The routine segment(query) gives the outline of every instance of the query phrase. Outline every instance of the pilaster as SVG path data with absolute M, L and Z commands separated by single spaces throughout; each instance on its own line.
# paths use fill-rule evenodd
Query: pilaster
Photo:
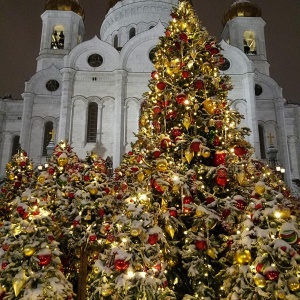
M 24 100 L 23 113 L 22 118 L 22 122 L 20 138 L 20 142 L 22 149 L 26 150 L 28 153 L 30 149 L 30 128 L 32 115 L 34 99 L 34 94 L 26 92 L 22 94 L 22 96 Z

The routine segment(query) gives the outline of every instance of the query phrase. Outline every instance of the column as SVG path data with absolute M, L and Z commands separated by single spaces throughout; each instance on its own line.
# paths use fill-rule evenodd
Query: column
M 30 154 L 29 152 L 30 148 L 30 127 L 31 123 L 32 115 L 34 100 L 34 95 L 31 93 L 24 92 L 26 93 L 21 94 L 24 100 L 23 112 L 22 119 L 22 125 L 21 129 L 20 140 L 21 148 L 25 150 Z
M 0 159 L 1 165 L 1 177 L 5 175 L 5 168 L 6 164 L 10 161 L 11 157 L 12 141 L 12 136 L 10 132 L 3 132 L 2 135 L 1 140 L 2 146 L 1 161 Z
M 279 98 L 274 100 L 275 109 L 277 125 L 278 135 L 277 133 L 278 141 L 278 147 L 279 153 L 278 151 L 279 158 L 278 158 L 280 163 L 286 170 L 284 177 L 286 184 L 290 187 L 292 186 L 291 175 L 290 161 L 289 159 L 288 146 L 286 128 L 284 112 L 284 107 L 285 99 L 281 98 Z
M 69 140 L 70 136 L 70 128 L 71 104 L 71 100 L 73 89 L 75 70 L 70 68 L 64 68 L 61 70 L 62 76 L 62 93 L 61 100 L 60 115 L 58 131 L 57 140 L 58 142 L 65 139 Z
M 114 168 L 120 165 L 121 159 L 124 152 L 124 107 L 126 96 L 126 91 L 127 71 L 123 70 L 114 70 L 115 80 L 115 120 L 119 120 L 117 125 L 116 123 L 114 135 L 113 156 L 113 166 Z

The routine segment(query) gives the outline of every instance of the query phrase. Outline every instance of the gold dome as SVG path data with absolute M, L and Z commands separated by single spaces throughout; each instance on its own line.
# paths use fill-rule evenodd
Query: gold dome
M 80 16 L 84 19 L 84 10 L 80 5 L 78 1 L 79 0 L 47 0 L 46 4 L 45 5 L 45 11 L 48 10 L 70 11 L 72 11 Z
M 225 13 L 222 22 L 224 26 L 228 21 L 229 21 L 237 17 L 261 17 L 261 14 L 262 16 L 261 10 L 257 5 L 246 0 L 239 0 L 235 2 L 231 5 L 231 6 Z

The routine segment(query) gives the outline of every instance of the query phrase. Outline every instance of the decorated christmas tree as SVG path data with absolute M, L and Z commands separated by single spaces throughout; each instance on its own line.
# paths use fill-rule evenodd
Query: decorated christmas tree
M 270 169 L 252 158 L 254 152 L 247 140 L 249 129 L 239 126 L 242 116 L 236 111 L 231 109 L 227 92 L 232 88 L 229 77 L 221 74 L 219 68 L 224 62 L 220 47 L 201 25 L 189 0 L 182 0 L 172 13 L 172 20 L 156 48 L 155 67 L 149 85 L 150 91 L 145 94 L 136 142 L 129 153 L 125 155 L 120 167 L 115 170 L 115 188 L 102 200 L 119 204 L 118 214 L 112 217 L 106 225 L 107 243 L 95 263 L 89 279 L 89 299 L 286 299 L 298 299 L 298 245 L 297 204 L 292 201 L 282 180 L 274 175 Z
M 14 156 L 11 162 L 7 164 L 6 170 L 8 175 L 8 180 L 2 189 L 5 196 L 1 199 L 1 206 L 6 205 L 6 214 L 0 227 L 0 260 L 1 264 L 0 275 L 0 299 L 43 299 L 47 298 L 58 299 L 73 299 L 73 291 L 72 286 L 67 280 L 61 270 L 61 262 L 59 256 L 62 254 L 59 249 L 53 233 L 54 224 L 51 215 L 46 199 L 33 196 L 32 191 L 36 188 L 32 168 L 32 164 L 24 151 L 20 151 L 20 153 Z

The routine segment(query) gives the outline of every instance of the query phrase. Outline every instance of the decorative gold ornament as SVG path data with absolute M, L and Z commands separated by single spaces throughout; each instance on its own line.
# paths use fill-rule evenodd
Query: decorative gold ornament
M 168 266 L 170 267 L 174 267 L 178 262 L 177 258 L 173 257 L 169 259 L 168 262 Z
M 165 229 L 166 231 L 171 237 L 173 240 L 175 233 L 175 228 L 169 223 L 168 223 L 165 225 Z
M 188 150 L 185 150 L 185 157 L 188 162 L 189 163 L 190 163 L 194 156 L 194 152 L 190 151 L 190 149 L 186 149 Z
M 251 254 L 249 250 L 237 250 L 235 254 L 235 261 L 239 264 L 247 264 L 251 263 L 252 259 Z
M 19 295 L 26 282 L 28 277 L 26 275 L 24 270 L 23 270 L 19 272 L 12 280 L 14 292 L 16 297 Z
M 254 278 L 254 282 L 256 285 L 257 286 L 260 288 L 264 288 L 266 285 L 266 281 L 267 281 L 265 277 L 264 276 L 260 274 L 256 274 L 256 276 Z
M 94 274 L 99 274 L 100 270 L 99 267 L 94 266 L 93 269 L 92 269 Z
M 12 179 L 13 181 L 15 177 L 14 173 L 9 173 L 8 178 L 8 179 L 12 181 Z
M 58 164 L 60 167 L 64 167 L 68 162 L 68 159 L 65 153 L 64 153 L 60 155 L 58 159 Z
M 280 212 L 281 218 L 284 219 L 289 219 L 291 215 L 291 211 L 290 208 L 284 207 L 286 208 L 283 208 Z
M 96 195 L 98 192 L 98 188 L 97 187 L 93 187 L 89 189 L 90 194 L 92 195 Z
M 206 62 L 204 63 L 203 64 L 201 68 L 202 73 L 206 75 L 210 75 L 213 69 L 210 64 L 211 63 Z
M 113 289 L 109 288 L 103 288 L 101 292 L 101 294 L 103 297 L 107 297 L 111 295 L 113 293 Z
M 139 236 L 141 232 L 141 228 L 132 227 L 130 231 L 130 234 L 134 237 L 135 237 Z
M 167 171 L 168 163 L 166 159 L 158 159 L 156 162 L 156 167 L 157 171 L 161 172 L 165 172 Z
M 294 292 L 299 291 L 300 287 L 300 285 L 297 277 L 295 276 L 290 277 L 287 281 L 288 287 L 290 291 Z
M 285 299 L 285 294 L 283 290 L 276 290 L 275 293 L 276 298 L 281 299 Z
M 144 173 L 142 172 L 140 172 L 137 177 L 137 178 L 139 182 L 143 182 L 145 177 Z
M 182 122 L 184 126 L 186 129 L 187 130 L 188 130 L 191 124 L 191 120 L 189 115 L 187 114 L 186 113 L 183 119 L 183 122 Z
M 6 164 L 6 167 L 9 171 L 12 167 L 12 164 L 13 163 L 9 162 Z
M 208 158 L 210 155 L 211 154 L 209 149 L 204 149 L 201 154 L 204 158 Z
M 206 111 L 210 114 L 213 115 L 217 107 L 215 102 L 214 101 L 210 99 L 205 99 L 207 100 L 203 101 L 203 106 Z
M 43 184 L 45 182 L 46 178 L 42 175 L 40 175 L 40 177 L 39 175 L 37 179 L 39 183 Z
M 30 257 L 35 253 L 36 249 L 34 247 L 30 246 L 24 246 L 23 250 L 24 256 L 29 257 Z
M 203 211 L 201 210 L 201 206 L 198 206 L 196 209 L 196 216 L 201 217 L 204 215 Z
M 263 195 L 265 192 L 266 188 L 264 183 L 262 182 L 257 182 L 255 186 L 255 192 L 259 195 Z
M 207 251 L 208 256 L 209 256 L 214 259 L 218 258 L 217 257 L 216 252 L 214 248 L 209 248 Z
M 245 172 L 243 171 L 241 171 L 236 174 L 236 178 L 239 184 L 242 185 L 243 185 L 243 184 L 245 180 Z

